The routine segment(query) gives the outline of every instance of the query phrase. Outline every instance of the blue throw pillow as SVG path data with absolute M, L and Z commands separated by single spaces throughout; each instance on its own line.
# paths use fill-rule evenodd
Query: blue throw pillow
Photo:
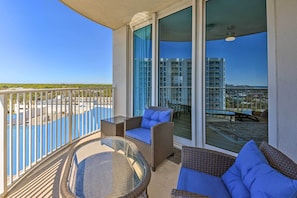
M 291 198 L 296 198 L 297 196 L 297 180 L 290 179 L 271 167 L 269 164 L 262 163 L 252 168 L 248 174 L 246 176 L 243 182 L 250 191 L 251 197 L 257 197 L 278 198 L 282 197 Z
M 250 194 L 248 190 L 244 184 L 241 177 L 241 173 L 239 169 L 234 164 L 223 174 L 222 179 L 229 192 L 232 196 L 232 197 L 249 198 L 250 198 Z
M 150 109 L 145 109 L 145 111 L 142 119 L 141 126 L 142 128 L 146 128 L 149 129 L 155 125 L 161 122 L 169 122 L 170 120 L 170 112 L 171 114 L 170 110 L 162 111 L 158 111 Z
M 167 111 L 160 111 L 159 116 L 159 121 L 162 122 L 169 122 L 171 117 L 171 111 L 169 110 L 165 110 Z
M 154 112 L 154 110 L 146 109 L 145 109 L 142 119 L 141 127 L 143 128 L 147 128 L 150 129 L 150 124 L 151 118 Z
M 242 181 L 243 183 L 250 193 L 251 197 L 261 197 L 278 198 L 276 197 L 296 198 L 297 194 L 297 181 L 289 178 L 283 175 L 271 167 L 268 163 L 265 157 L 257 146 L 255 142 L 252 140 L 245 144 L 239 153 L 234 164 L 239 171 L 241 175 Z
M 242 178 L 244 178 L 251 169 L 255 166 L 259 164 L 264 163 L 268 164 L 267 160 L 254 141 L 255 140 L 251 140 L 245 144 L 240 151 L 237 157 L 235 162 L 235 166 L 240 170 Z

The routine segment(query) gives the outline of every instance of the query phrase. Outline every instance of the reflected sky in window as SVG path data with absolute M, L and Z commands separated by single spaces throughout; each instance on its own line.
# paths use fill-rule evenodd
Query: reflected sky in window
M 235 41 L 229 42 L 224 41 L 226 40 L 222 40 L 206 41 L 206 57 L 213 58 L 225 58 L 226 78 L 226 84 L 240 85 L 261 86 L 267 86 L 268 82 L 267 75 L 268 71 L 267 70 L 267 32 L 260 33 L 246 36 L 237 37 Z

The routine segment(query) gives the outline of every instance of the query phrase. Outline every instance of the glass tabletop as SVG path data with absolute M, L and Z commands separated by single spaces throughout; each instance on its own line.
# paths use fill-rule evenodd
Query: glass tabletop
M 104 121 L 116 124 L 124 122 L 128 117 L 120 116 L 115 116 L 117 117 L 112 117 L 102 120 Z
M 72 194 L 78 197 L 123 197 L 128 194 L 132 193 L 143 185 L 143 182 L 150 179 L 150 168 L 133 142 L 128 141 L 121 137 L 108 137 L 106 138 L 92 140 L 78 147 L 73 153 L 67 184 Z

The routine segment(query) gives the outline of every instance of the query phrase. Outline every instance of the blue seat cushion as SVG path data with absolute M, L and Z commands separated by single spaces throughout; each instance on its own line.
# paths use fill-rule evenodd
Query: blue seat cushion
M 170 120 L 171 113 L 170 110 L 160 111 L 149 109 L 145 109 L 144 116 L 143 114 L 141 125 L 142 128 L 146 128 L 149 129 L 155 125 L 162 122 L 169 122 Z
M 138 140 L 148 144 L 151 144 L 151 130 L 146 128 L 134 128 L 136 129 L 127 130 L 125 134 L 125 136 L 127 136 Z
M 191 192 L 203 195 L 209 196 L 213 198 L 231 198 L 231 195 L 230 195 L 221 178 L 197 171 L 183 167 L 180 170 L 179 178 L 178 180 L 177 189 Z

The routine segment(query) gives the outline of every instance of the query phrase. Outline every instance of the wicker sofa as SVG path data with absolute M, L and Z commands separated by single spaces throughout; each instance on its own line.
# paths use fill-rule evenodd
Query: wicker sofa
M 173 109 L 169 108 L 161 107 L 152 107 L 147 108 L 143 116 L 133 117 L 125 120 L 124 125 L 124 134 L 125 138 L 136 144 L 136 145 L 152 169 L 153 172 L 159 164 L 169 156 L 173 154 L 173 135 L 174 123 L 172 122 L 173 114 Z
M 256 159 L 250 155 L 243 157 L 243 148 L 238 154 L 237 158 L 229 155 L 207 149 L 190 147 L 184 146 L 182 149 L 182 162 L 177 188 L 172 190 L 171 194 L 171 198 L 197 197 L 277 197 L 297 197 L 297 164 L 281 152 L 265 142 L 262 142 L 258 149 L 259 151 Z M 195 176 L 195 172 L 206 175 L 207 179 L 203 179 L 202 184 L 194 186 L 192 183 L 196 180 Z M 247 169 L 241 168 L 237 178 L 238 179 L 230 178 L 230 173 L 235 167 L 239 167 L 241 166 Z M 219 181 L 228 190 L 220 195 L 220 191 L 217 186 Z M 184 168 L 194 172 L 194 174 L 187 175 L 187 177 L 181 175 Z M 232 185 L 239 179 L 245 186 Z M 282 196 L 278 194 L 282 189 L 284 193 L 288 193 L 287 195 Z M 285 185 L 289 185 L 289 189 L 293 191 L 289 193 Z M 211 180 L 215 177 L 214 182 L 208 180 L 208 177 L 212 177 Z M 247 194 L 241 194 L 242 190 L 247 190 Z M 268 168 L 270 171 L 262 170 L 263 167 Z M 208 188 L 210 192 L 205 192 L 204 188 Z M 281 179 L 274 181 L 274 176 Z M 255 151 L 248 150 L 249 154 L 253 153 Z M 240 165 L 240 161 L 245 163 Z M 247 181 L 252 178 L 252 182 Z M 263 186 L 260 190 L 258 186 Z M 271 179 L 269 174 L 273 175 Z M 265 176 L 266 172 L 269 176 Z M 258 163 L 258 158 L 261 162 Z M 269 192 L 264 192 L 266 190 Z

